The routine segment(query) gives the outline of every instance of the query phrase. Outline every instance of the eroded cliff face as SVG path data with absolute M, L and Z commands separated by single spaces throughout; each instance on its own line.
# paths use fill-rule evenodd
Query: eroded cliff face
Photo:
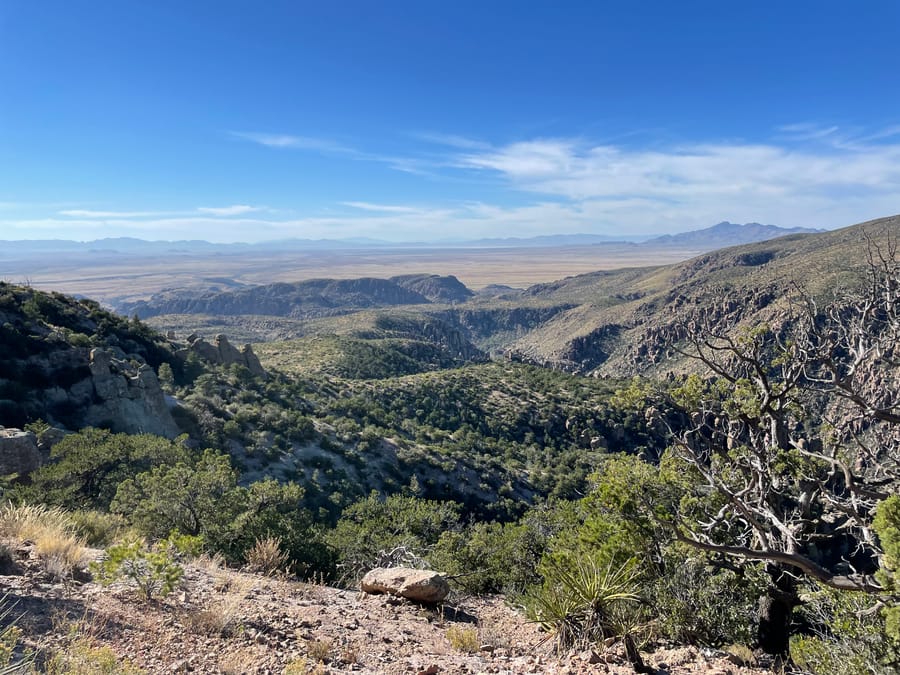
M 112 351 L 94 348 L 90 353 L 90 366 L 91 378 L 76 384 L 70 391 L 71 396 L 77 395 L 86 399 L 91 394 L 84 416 L 85 426 L 96 426 L 107 427 L 116 432 L 135 433 L 147 433 L 173 438 L 178 435 L 179 430 L 172 416 L 155 372 L 148 365 L 117 358 Z
M 31 418 L 40 418 L 54 426 L 73 430 L 87 426 L 107 427 L 116 432 L 149 433 L 174 438 L 179 432 L 155 373 L 150 366 L 126 355 L 121 350 L 97 348 L 61 348 L 50 353 L 31 356 L 21 361 L 21 369 L 26 378 L 18 383 L 21 398 L 4 406 L 0 423 L 18 427 Z

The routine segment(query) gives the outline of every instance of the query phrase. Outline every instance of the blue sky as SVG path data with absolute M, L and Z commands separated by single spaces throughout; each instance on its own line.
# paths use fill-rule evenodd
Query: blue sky
M 653 234 L 706 227 L 722 220 L 836 228 L 900 211 L 900 2 L 851 2 L 842 1 L 741 2 L 705 1 L 538 2 L 462 1 L 369 2 L 0 0 L 0 239 L 133 237 L 246 242 L 290 237 L 416 240 L 570 233 Z

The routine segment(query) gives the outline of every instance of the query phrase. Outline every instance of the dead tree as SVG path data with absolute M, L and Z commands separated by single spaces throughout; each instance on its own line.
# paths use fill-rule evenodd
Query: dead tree
M 777 325 L 738 330 L 697 315 L 686 327 L 687 342 L 679 351 L 703 363 L 714 377 L 692 398 L 691 426 L 673 435 L 675 452 L 697 478 L 698 499 L 673 516 L 676 539 L 708 552 L 764 563 L 772 584 L 760 603 L 759 644 L 766 652 L 787 656 L 792 610 L 799 602 L 799 585 L 803 576 L 833 588 L 879 594 L 883 590 L 873 576 L 883 555 L 871 526 L 874 508 L 900 486 L 900 264 L 895 247 L 879 248 L 870 242 L 866 283 L 854 292 L 846 291 L 823 308 L 798 291 L 796 303 Z

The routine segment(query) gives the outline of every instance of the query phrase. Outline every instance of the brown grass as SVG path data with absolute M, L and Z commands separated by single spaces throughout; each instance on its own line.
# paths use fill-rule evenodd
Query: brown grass
M 41 505 L 15 505 L 8 502 L 0 508 L 0 539 L 15 546 L 30 542 L 34 544 L 34 551 L 43 568 L 53 579 L 62 580 L 71 577 L 74 571 L 85 564 L 85 551 L 83 539 L 75 535 L 75 525 L 68 513 L 56 508 L 52 508 Z
M 272 576 L 285 571 L 289 563 L 289 557 L 281 550 L 282 542 L 280 538 L 269 536 L 264 538 L 257 538 L 253 547 L 248 550 L 245 555 L 247 569 L 252 572 L 268 576 Z

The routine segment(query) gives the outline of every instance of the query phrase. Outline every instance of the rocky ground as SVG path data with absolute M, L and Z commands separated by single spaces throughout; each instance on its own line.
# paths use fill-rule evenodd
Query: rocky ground
M 162 600 L 144 601 L 124 582 L 105 587 L 86 579 L 64 583 L 51 580 L 36 562 L 28 545 L 16 549 L 14 563 L 0 574 L 0 592 L 6 593 L 5 607 L 15 606 L 6 621 L 15 616 L 23 634 L 19 644 L 36 652 L 38 665 L 55 666 L 57 673 L 215 673 L 236 674 L 371 673 L 436 675 L 440 673 L 633 673 L 620 642 L 557 657 L 552 637 L 504 603 L 503 598 L 452 598 L 440 607 L 425 607 L 392 597 L 238 572 L 206 560 L 189 564 L 179 588 Z M 646 664 L 659 673 L 766 673 L 765 669 L 738 666 L 729 654 L 687 646 L 641 654 Z

